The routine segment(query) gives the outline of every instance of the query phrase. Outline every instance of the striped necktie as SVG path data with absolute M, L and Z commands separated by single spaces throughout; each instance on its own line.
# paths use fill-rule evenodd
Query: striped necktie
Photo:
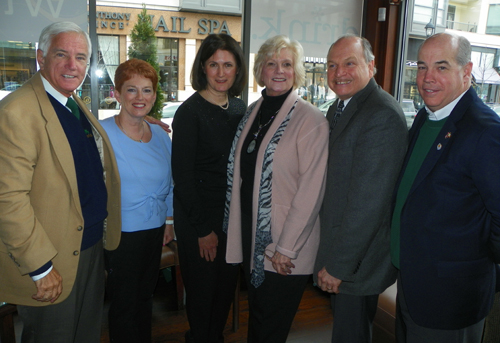
M 80 111 L 78 106 L 76 102 L 70 97 L 69 96 L 66 106 L 68 107 L 78 120 L 80 120 Z
M 331 128 L 332 131 L 334 127 L 335 127 L 340 117 L 344 107 L 344 102 L 343 100 L 339 100 L 334 116 L 332 121 Z

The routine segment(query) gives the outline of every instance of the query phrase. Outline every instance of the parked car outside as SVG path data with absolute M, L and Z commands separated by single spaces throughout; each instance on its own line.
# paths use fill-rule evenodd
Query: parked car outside
M 500 116 L 500 103 L 494 103 L 492 104 L 487 104 L 490 108 Z
M 326 101 L 317 108 L 322 112 L 325 117 L 327 113 L 330 106 L 335 102 L 336 98 L 334 98 Z
M 412 125 L 415 117 L 417 113 L 417 111 L 414 105 L 414 103 L 412 99 L 403 99 L 402 103 L 401 101 L 401 106 L 403 110 L 408 128 L 411 128 Z
M 1 100 L 13 91 L 14 91 L 22 86 L 22 85 L 12 82 L 5 87 L 0 90 L 0 100 Z
M 9 94 L 11 93 L 11 91 L 1 90 L 0 91 L 0 100 L 1 100 Z
M 161 121 L 169 125 L 171 130 L 172 130 L 172 122 L 175 114 L 178 108 L 182 103 L 183 102 L 165 102 L 163 108 Z M 172 131 L 169 135 L 172 137 Z
M 11 83 L 7 85 L 5 86 L 7 87 L 2 88 L 2 90 L 7 91 L 14 91 L 21 87 L 21 85 L 17 83 Z

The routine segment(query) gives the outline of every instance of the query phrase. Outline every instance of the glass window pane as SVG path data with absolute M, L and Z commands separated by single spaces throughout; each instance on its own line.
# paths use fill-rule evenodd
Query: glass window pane
M 17 89 L 36 73 L 36 50 L 32 43 L 0 41 L 0 99 L 1 99 L 11 92 Z
M 432 8 L 419 7 L 415 6 L 413 20 L 416 22 L 423 22 L 428 23 L 429 21 L 432 17 Z
M 98 35 L 97 68 L 90 77 L 98 77 L 98 108 L 101 110 L 115 110 L 119 108 L 119 104 L 115 98 L 115 94 L 114 79 L 116 70 L 120 62 L 120 55 L 119 36 L 107 35 Z M 88 76 L 83 85 L 79 95 L 90 107 L 90 100 L 91 96 L 90 89 L 90 79 Z
M 486 34 L 500 35 L 500 5 L 498 4 L 491 4 L 489 8 L 486 30 Z
M 158 59 L 158 63 L 160 67 L 160 86 L 164 93 L 164 97 L 165 101 L 178 101 L 178 96 L 177 92 L 178 88 L 178 39 L 166 38 L 158 38 L 157 42 L 158 46 L 157 53 Z
M 432 8 L 433 6 L 433 0 L 415 0 L 415 7 L 420 6 L 424 6 Z

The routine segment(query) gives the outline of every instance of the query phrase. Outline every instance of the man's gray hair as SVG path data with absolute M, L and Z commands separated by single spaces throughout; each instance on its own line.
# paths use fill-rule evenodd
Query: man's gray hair
M 371 44 L 370 43 L 366 38 L 350 33 L 349 33 L 338 38 L 329 48 L 327 56 L 328 56 L 331 50 L 336 43 L 344 39 L 355 38 L 359 40 L 362 46 L 365 62 L 368 63 L 374 61 L 375 57 L 373 53 Z M 377 74 L 376 73 L 376 69 L 374 66 L 373 75 Z
M 458 46 L 456 58 L 456 62 L 462 67 L 466 65 L 467 63 L 471 62 L 471 54 L 472 50 L 471 45 L 468 39 L 462 36 L 457 36 L 458 42 Z
M 433 35 L 425 40 L 423 44 L 421 44 L 418 50 L 419 55 L 422 48 L 428 40 L 431 40 L 437 37 L 443 36 L 445 35 L 450 37 L 451 39 L 456 41 L 457 47 L 457 51 L 455 57 L 455 61 L 462 67 L 471 62 L 471 56 L 472 48 L 470 43 L 468 39 L 462 36 L 446 32 L 442 32 Z
M 48 51 L 52 43 L 54 37 L 61 33 L 75 32 L 84 36 L 87 42 L 88 50 L 88 60 L 90 59 L 91 51 L 91 43 L 89 35 L 83 30 L 79 26 L 72 22 L 56 22 L 49 25 L 43 29 L 40 35 L 39 40 L 39 44 L 38 48 L 43 52 L 43 57 L 46 57 Z

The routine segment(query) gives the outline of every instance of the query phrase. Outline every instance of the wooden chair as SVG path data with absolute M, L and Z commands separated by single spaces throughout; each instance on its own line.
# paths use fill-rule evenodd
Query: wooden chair
M 160 266 L 160 270 L 165 269 L 163 268 L 171 267 L 172 273 L 172 277 L 174 285 L 176 291 L 177 305 L 177 310 L 184 309 L 184 287 L 181 274 L 180 272 L 179 261 L 177 246 L 177 241 L 173 241 L 163 247 Z
M 488 315 L 485 320 L 485 327 L 483 337 L 483 343 L 496 343 L 500 342 L 500 294 L 498 291 L 495 296 L 495 300 L 492 309 Z
M 16 311 L 16 307 L 17 306 L 5 303 L 0 303 L 0 342 L 5 343 L 16 343 L 13 316 Z

